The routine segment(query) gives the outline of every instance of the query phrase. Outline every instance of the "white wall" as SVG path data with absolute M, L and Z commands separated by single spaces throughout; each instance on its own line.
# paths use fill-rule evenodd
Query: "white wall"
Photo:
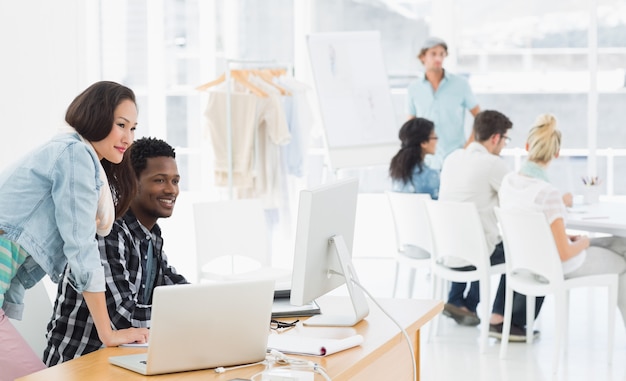
M 2 63 L 0 67 L 0 171 L 15 157 L 22 154 L 53 136 L 58 126 L 63 120 L 66 108 L 75 96 L 89 84 L 88 74 L 90 66 L 87 57 L 85 25 L 91 25 L 86 18 L 87 12 L 98 3 L 94 0 L 21 0 L 0 2 L 0 45 L 2 49 Z
M 12 161 L 52 137 L 63 120 L 66 108 L 75 96 L 90 84 L 101 78 L 101 59 L 98 48 L 99 40 L 99 0 L 20 0 L 16 1 L 0 1 L 0 43 L 2 58 L 0 68 L 0 170 Z M 159 222 L 163 228 L 167 251 L 171 263 L 183 274 L 195 281 L 195 243 L 192 222 L 191 203 L 202 197 L 192 194 L 183 194 L 180 199 L 173 217 Z M 391 256 L 394 250 L 392 231 L 386 231 L 382 235 L 379 227 L 373 235 L 367 230 L 371 227 L 367 224 L 358 225 L 355 240 L 355 256 Z M 275 262 L 282 265 L 290 265 L 293 246 L 292 241 L 279 242 L 275 240 Z M 380 223 L 380 213 L 372 213 L 365 220 Z M 371 212 L 363 211 L 361 206 L 359 214 Z

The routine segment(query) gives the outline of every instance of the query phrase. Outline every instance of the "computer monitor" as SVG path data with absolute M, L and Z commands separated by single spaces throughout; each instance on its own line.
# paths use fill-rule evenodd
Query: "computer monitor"
M 364 293 L 352 281 L 359 283 L 351 258 L 352 247 L 355 224 L 358 187 L 358 179 L 345 179 L 300 192 L 295 243 L 295 249 L 290 302 L 295 305 L 304 305 L 346 283 L 351 301 L 350 310 L 336 314 L 323 313 L 307 319 L 303 324 L 318 326 L 353 326 L 369 314 L 369 308 Z

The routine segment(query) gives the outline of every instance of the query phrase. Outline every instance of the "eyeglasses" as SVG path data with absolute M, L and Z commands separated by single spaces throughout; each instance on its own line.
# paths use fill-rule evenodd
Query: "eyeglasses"
M 295 327 L 299 320 L 296 320 L 292 322 L 284 322 L 271 319 L 270 324 L 270 329 L 274 330 L 283 329 L 287 329 Z
M 432 136 L 428 138 L 430 139 L 428 140 L 438 140 L 438 136 Z
M 511 138 L 505 135 L 501 135 L 501 139 L 504 139 L 505 140 L 505 144 L 507 144 L 511 142 Z

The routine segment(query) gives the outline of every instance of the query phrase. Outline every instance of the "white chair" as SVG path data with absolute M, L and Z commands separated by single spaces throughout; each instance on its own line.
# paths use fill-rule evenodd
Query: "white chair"
M 535 305 L 535 296 L 555 295 L 555 312 L 556 332 L 553 356 L 553 372 L 557 373 L 560 355 L 561 343 L 566 347 L 567 341 L 569 298 L 569 290 L 578 287 L 607 287 L 609 292 L 608 309 L 608 354 L 609 363 L 612 357 L 615 317 L 615 310 L 617 306 L 617 296 L 618 278 L 617 274 L 606 274 L 564 279 L 561 262 L 552 232 L 544 214 L 539 212 L 496 208 L 496 214 L 502 230 L 505 250 L 507 280 L 506 284 L 505 313 L 500 353 L 500 358 L 505 358 L 507 352 L 512 310 L 512 296 L 514 291 L 531 297 L 527 297 L 527 324 L 526 339 L 528 343 L 532 343 Z
M 198 281 L 207 280 L 272 279 L 277 280 L 277 288 L 281 288 L 290 282 L 290 270 L 271 267 L 272 262 L 269 235 L 265 214 L 261 201 L 256 199 L 244 199 L 224 201 L 202 202 L 193 204 L 195 227 Z
M 481 332 L 479 345 L 481 354 L 485 351 L 487 346 L 490 314 L 490 289 L 491 275 L 501 274 L 505 272 L 504 264 L 491 266 L 489 257 L 492 253 L 488 251 L 483 228 L 476 206 L 471 202 L 440 201 L 429 201 L 425 203 L 429 218 L 432 235 L 433 248 L 432 267 L 434 290 L 433 296 L 438 299 L 444 299 L 444 281 L 461 282 L 479 281 L 480 295 L 479 313 L 481 320 L 480 328 Z M 455 257 L 473 265 L 476 270 L 466 271 L 461 271 L 445 266 L 446 257 Z M 434 318 L 429 337 L 431 339 L 438 326 L 438 318 Z
M 425 207 L 425 201 L 432 200 L 429 194 L 395 192 L 387 191 L 386 193 L 392 214 L 394 224 L 397 250 L 393 296 L 396 297 L 397 291 L 399 272 L 401 266 L 409 268 L 408 296 L 413 298 L 416 269 L 430 269 L 431 263 L 432 241 L 429 222 Z

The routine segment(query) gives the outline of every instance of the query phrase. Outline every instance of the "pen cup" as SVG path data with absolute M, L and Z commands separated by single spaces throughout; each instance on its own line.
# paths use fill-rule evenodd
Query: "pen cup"
M 600 191 L 600 187 L 598 186 L 589 185 L 584 187 L 583 199 L 583 203 L 589 205 L 595 204 L 599 203 Z

